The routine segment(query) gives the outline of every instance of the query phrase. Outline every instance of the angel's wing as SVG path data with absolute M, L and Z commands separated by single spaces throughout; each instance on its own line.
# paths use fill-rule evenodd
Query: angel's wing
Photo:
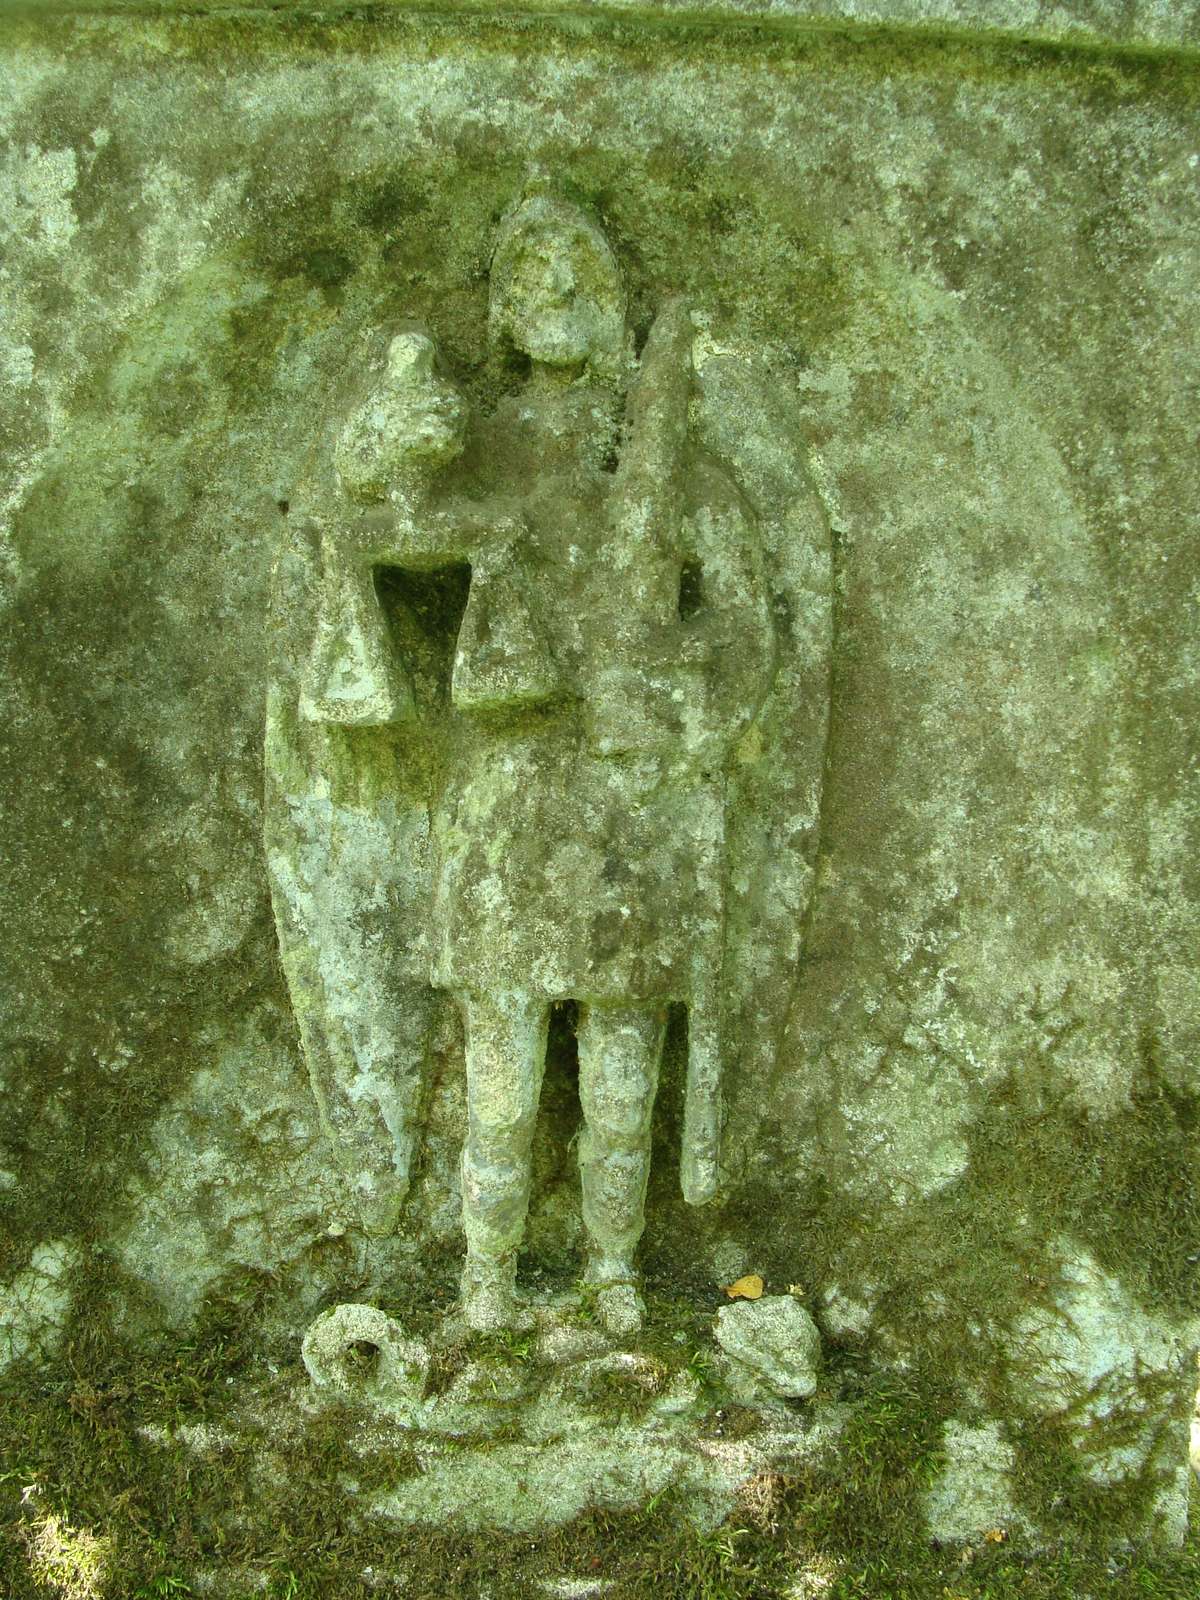
M 274 570 L 265 748 L 265 847 L 281 957 L 323 1126 L 369 1233 L 392 1232 L 408 1188 L 421 1116 L 428 1038 L 438 1000 L 428 983 L 429 817 L 419 764 L 406 753 L 404 729 L 381 726 L 340 727 L 302 714 L 302 679 L 312 651 L 319 604 L 321 528 L 308 517 L 290 517 Z
M 806 929 L 815 868 L 829 724 L 833 607 L 832 549 L 828 519 L 808 470 L 806 445 L 796 426 L 787 384 L 762 357 L 698 345 L 694 428 L 698 443 L 722 463 L 738 485 L 757 521 L 776 644 L 774 672 L 764 706 L 737 748 L 730 775 L 726 829 L 725 945 L 721 979 L 722 1072 L 731 1083 L 767 1087 L 781 1046 Z

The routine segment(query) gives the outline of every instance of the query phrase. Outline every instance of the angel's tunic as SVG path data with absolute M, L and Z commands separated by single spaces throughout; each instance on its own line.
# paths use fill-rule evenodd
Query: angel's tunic
M 614 627 L 625 599 L 605 545 L 605 502 L 613 477 L 580 457 L 587 394 L 563 397 L 564 418 L 516 402 L 496 415 L 490 459 L 506 462 L 506 488 L 521 507 L 523 535 L 494 562 L 473 562 L 472 591 L 460 636 L 453 687 L 456 751 L 434 820 L 433 981 L 458 992 L 489 994 L 515 991 L 590 1002 L 687 1001 L 703 970 L 719 962 L 723 931 L 724 790 L 732 743 L 754 715 L 769 670 L 771 631 L 749 516 L 727 477 L 698 463 L 677 559 L 698 565 L 702 601 L 695 613 L 643 630 L 645 650 L 637 663 L 614 652 Z

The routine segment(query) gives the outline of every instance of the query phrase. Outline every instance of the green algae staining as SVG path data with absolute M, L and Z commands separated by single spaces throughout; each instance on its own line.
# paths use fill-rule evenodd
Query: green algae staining
M 652 1116 L 669 1007 L 687 1008 L 688 1060 L 680 1167 L 685 1199 L 702 1204 L 717 1195 L 734 937 L 753 941 L 763 853 L 803 898 L 815 831 L 791 826 L 781 852 L 772 833 L 794 798 L 788 784 L 819 788 L 828 679 L 828 533 L 812 505 L 799 445 L 773 425 L 768 374 L 707 335 L 707 320 L 679 299 L 665 298 L 636 357 L 618 260 L 596 219 L 539 186 L 505 214 L 491 260 L 489 338 L 524 376 L 489 414 L 470 418 L 425 329 L 398 332 L 348 411 L 330 422 L 277 570 L 282 657 L 268 714 L 268 850 L 285 967 L 325 1122 L 370 1225 L 382 1232 L 396 1225 L 418 1146 L 429 1019 L 448 996 L 462 1016 L 468 1108 L 462 1165 L 463 1313 L 475 1329 L 506 1328 L 523 1318 L 514 1281 L 530 1198 L 532 1144 L 553 1004 L 577 1004 L 584 1277 L 611 1333 L 635 1333 L 644 1314 L 634 1259 L 645 1221 Z M 817 734 L 796 742 L 805 771 L 771 780 L 771 743 L 800 718 Z

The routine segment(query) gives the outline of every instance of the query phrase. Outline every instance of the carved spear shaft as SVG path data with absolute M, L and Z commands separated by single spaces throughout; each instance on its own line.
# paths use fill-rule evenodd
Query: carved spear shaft
M 683 469 L 687 445 L 692 376 L 691 345 L 694 334 L 686 304 L 672 299 L 660 311 L 649 334 L 627 410 L 627 436 L 615 487 L 616 564 L 635 587 L 641 578 L 645 591 L 631 595 L 615 630 L 618 652 L 629 651 L 636 661 L 638 635 L 677 621 L 681 526 L 684 510 Z M 690 987 L 688 1063 L 681 1156 L 681 1188 L 688 1204 L 703 1204 L 714 1197 L 718 1183 L 722 1117 L 721 977 L 725 942 L 723 792 L 708 819 L 711 834 L 707 856 L 714 866 L 708 896 L 713 929 L 693 955 Z
M 650 331 L 627 405 L 626 436 L 614 487 L 615 564 L 635 585 L 640 575 L 647 583 L 646 593 L 629 597 L 633 602 L 621 619 L 621 637 L 636 648 L 637 640 L 630 638 L 630 630 L 670 622 L 677 606 L 679 534 L 683 510 L 682 471 L 687 439 L 692 370 L 690 350 L 693 332 L 687 307 L 682 300 L 671 300 L 662 308 Z

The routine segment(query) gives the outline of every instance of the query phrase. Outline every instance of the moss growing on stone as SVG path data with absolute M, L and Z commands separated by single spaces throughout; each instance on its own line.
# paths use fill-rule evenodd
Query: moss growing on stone
M 4 767 L 16 1027 L 5 1036 L 0 1282 L 17 1280 L 40 1241 L 70 1240 L 75 1311 L 55 1365 L 9 1371 L 2 1479 L 9 1591 L 35 1593 L 25 1530 L 46 1518 L 110 1541 L 110 1595 L 180 1592 L 205 1565 L 263 1572 L 275 1594 L 367 1594 L 364 1568 L 405 1568 L 415 1593 L 525 1594 L 541 1576 L 611 1576 L 620 1594 L 781 1595 L 825 1562 L 833 1596 L 1192 1595 L 1197 1553 L 1107 1562 L 1086 1539 L 1139 1530 L 1160 1484 L 1157 1464 L 1100 1485 L 1071 1420 L 1027 1414 L 1010 1330 L 1057 1303 L 1065 1239 L 1169 1326 L 1197 1314 L 1196 1092 L 1187 1024 L 1196 890 L 1182 758 L 1195 714 L 1188 614 L 1195 564 L 1178 513 L 1194 497 L 1192 414 L 1175 375 L 1188 318 L 1196 68 L 1186 57 L 889 32 L 659 26 L 640 16 L 589 25 L 331 13 L 325 21 L 278 14 L 88 24 L 4 20 L 3 49 L 29 78 L 6 128 L 22 290 L 7 328 L 28 331 L 30 383 L 3 422 L 20 580 L 5 618 L 12 702 Z M 519 379 L 485 350 L 487 243 L 532 154 L 605 219 L 627 274 L 639 334 L 666 290 L 691 294 L 729 338 L 785 344 L 835 526 L 840 613 L 825 853 L 790 1030 L 773 1074 L 733 1087 L 734 1182 L 720 1206 L 696 1215 L 676 1199 L 681 1042 L 667 1050 L 646 1247 L 654 1359 L 703 1374 L 719 1284 L 753 1268 L 778 1292 L 798 1283 L 834 1347 L 830 1395 L 854 1407 L 842 1451 L 765 1495 L 771 1514 L 698 1535 L 670 1503 L 537 1536 L 490 1539 L 357 1525 L 353 1492 L 415 1467 L 344 1448 L 336 1416 L 278 1444 L 218 1441 L 230 1394 L 271 1394 L 268 1357 L 294 1377 L 298 1327 L 338 1295 L 373 1295 L 418 1327 L 434 1327 L 453 1299 L 459 1040 L 442 1038 L 417 1228 L 377 1249 L 353 1233 L 314 1126 L 279 973 L 257 849 L 266 570 L 321 406 L 377 329 L 411 316 L 435 326 L 457 381 L 484 412 Z M 1027 1558 L 1001 1543 L 930 1552 L 920 1506 L 954 1416 L 1001 1419 L 1020 1506 L 1070 1545 Z M 527 1277 L 539 1291 L 568 1285 L 578 1266 L 572 1139 L 578 1116 L 569 1050 L 560 1042 L 542 1112 Z M 1155 1379 L 1137 1396 L 1182 1434 L 1186 1386 Z M 430 89 L 428 120 L 395 118 L 394 75 Z M 456 96 L 476 79 L 494 120 L 460 116 Z M 217 1286 L 238 1261 L 255 1272 L 230 1304 Z M 1116 1449 L 1137 1420 L 1118 1417 L 1095 1449 Z M 629 1410 L 620 1383 L 596 1414 Z

